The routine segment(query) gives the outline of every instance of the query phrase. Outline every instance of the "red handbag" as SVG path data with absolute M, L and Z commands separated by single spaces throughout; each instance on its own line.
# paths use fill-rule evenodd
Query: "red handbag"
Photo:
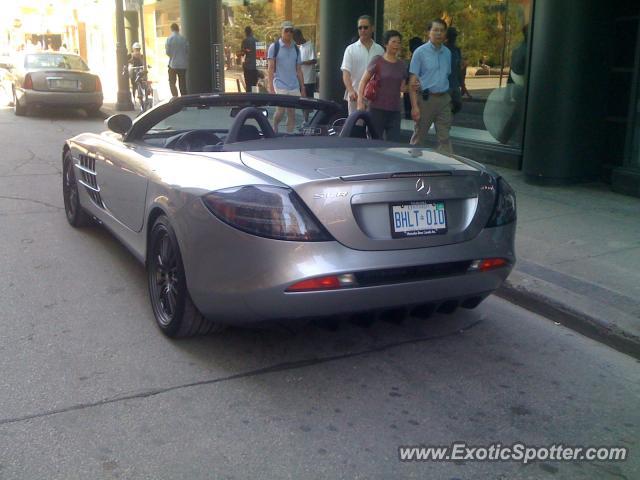
M 375 101 L 377 97 L 377 93 L 380 87 L 379 70 L 379 59 L 375 66 L 375 70 L 373 76 L 369 80 L 365 88 L 364 92 L 364 96 L 367 100 L 371 101 Z

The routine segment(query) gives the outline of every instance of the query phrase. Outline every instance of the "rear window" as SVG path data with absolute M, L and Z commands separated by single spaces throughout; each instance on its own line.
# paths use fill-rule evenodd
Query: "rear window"
M 88 71 L 89 69 L 85 62 L 78 56 L 74 55 L 62 54 L 43 53 L 41 54 L 30 54 L 25 57 L 25 69 L 38 69 L 55 68 L 71 70 L 75 70 Z

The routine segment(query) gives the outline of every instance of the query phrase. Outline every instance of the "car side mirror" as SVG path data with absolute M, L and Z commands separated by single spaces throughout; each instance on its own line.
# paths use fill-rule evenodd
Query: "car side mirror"
M 111 116 L 105 120 L 105 124 L 109 130 L 122 135 L 126 134 L 130 129 L 132 125 L 132 121 L 130 117 L 124 114 L 117 114 Z

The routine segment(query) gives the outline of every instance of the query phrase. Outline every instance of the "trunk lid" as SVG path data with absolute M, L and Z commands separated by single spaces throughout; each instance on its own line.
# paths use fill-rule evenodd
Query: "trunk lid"
M 87 72 L 64 69 L 49 69 L 45 70 L 33 70 L 29 72 L 32 78 L 34 90 L 42 91 L 71 92 L 92 92 L 96 91 L 96 76 Z
M 492 212 L 495 199 L 494 177 L 469 163 L 422 148 L 399 147 L 393 148 L 370 148 L 271 150 L 241 153 L 244 164 L 292 187 L 332 236 L 347 247 L 362 250 L 382 250 L 420 248 L 462 242 L 473 238 L 482 230 Z

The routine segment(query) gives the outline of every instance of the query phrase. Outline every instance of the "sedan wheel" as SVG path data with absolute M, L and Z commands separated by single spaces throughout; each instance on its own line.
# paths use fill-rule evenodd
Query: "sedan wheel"
M 13 94 L 13 104 L 14 114 L 17 116 L 25 116 L 27 113 L 27 107 L 21 105 L 14 91 Z
M 202 316 L 193 303 L 187 289 L 184 269 L 177 241 L 173 229 L 164 215 L 156 220 L 150 236 L 147 267 L 148 271 L 148 285 L 151 303 L 156 322 L 163 333 L 170 337 L 184 337 L 211 333 L 223 330 L 222 326 L 214 323 Z
M 80 204 L 79 198 L 79 194 L 73 166 L 73 161 L 70 153 L 68 152 L 64 155 L 63 168 L 63 197 L 65 208 L 66 217 L 70 225 L 77 227 L 87 226 L 91 223 L 91 219 Z

